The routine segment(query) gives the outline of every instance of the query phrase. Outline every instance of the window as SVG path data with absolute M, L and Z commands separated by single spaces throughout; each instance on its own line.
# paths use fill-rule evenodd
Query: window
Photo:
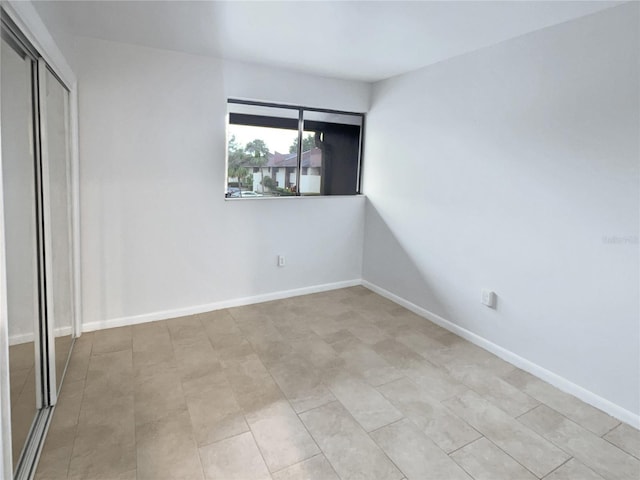
M 356 195 L 360 189 L 360 165 L 364 118 L 364 114 L 333 111 L 293 106 L 284 106 L 236 100 L 229 100 L 226 197 L 235 198 L 273 196 Z

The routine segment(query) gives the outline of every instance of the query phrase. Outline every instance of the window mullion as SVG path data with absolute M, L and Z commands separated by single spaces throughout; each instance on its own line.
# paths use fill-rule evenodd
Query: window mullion
M 298 124 L 298 134 L 297 157 L 297 161 L 296 184 L 296 196 L 300 196 L 301 167 L 302 163 L 303 143 L 303 133 L 304 127 L 303 110 L 302 107 L 299 111 Z

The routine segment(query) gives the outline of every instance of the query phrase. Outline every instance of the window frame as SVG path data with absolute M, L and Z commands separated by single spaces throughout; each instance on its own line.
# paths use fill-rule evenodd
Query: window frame
M 304 112 L 314 112 L 343 115 L 348 115 L 360 118 L 361 123 L 358 144 L 359 149 L 358 152 L 355 194 L 339 195 L 303 195 L 298 189 L 294 195 L 282 197 L 260 197 L 261 199 L 268 198 L 287 198 L 318 197 L 322 198 L 338 196 L 356 196 L 362 194 L 362 170 L 364 146 L 366 114 L 363 112 L 353 112 L 340 110 L 320 108 L 270 102 L 258 101 L 233 98 L 227 98 L 226 130 L 225 173 L 225 191 L 227 190 L 228 182 L 228 150 L 230 118 L 229 105 L 233 104 L 272 108 L 286 109 L 293 110 L 298 112 L 298 137 L 296 185 L 300 185 L 300 178 L 302 170 L 302 157 L 304 126 Z M 230 199 L 225 197 L 225 200 Z

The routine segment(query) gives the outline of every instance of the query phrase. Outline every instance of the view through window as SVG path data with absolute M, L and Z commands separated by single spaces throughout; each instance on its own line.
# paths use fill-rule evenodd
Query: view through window
M 269 196 L 354 195 L 358 193 L 363 122 L 363 114 L 339 112 L 301 107 L 279 106 L 235 100 L 229 100 L 227 172 L 226 198 L 252 198 Z

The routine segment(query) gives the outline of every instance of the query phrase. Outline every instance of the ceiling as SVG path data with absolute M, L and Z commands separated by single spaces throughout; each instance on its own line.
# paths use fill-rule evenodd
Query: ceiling
M 33 1 L 36 9 L 53 32 L 92 37 L 152 47 L 268 65 L 326 76 L 372 82 L 400 74 L 521 35 L 623 3 L 612 1 L 427 1 L 416 2 L 388 1 L 303 1 L 291 2 L 199 1 Z

